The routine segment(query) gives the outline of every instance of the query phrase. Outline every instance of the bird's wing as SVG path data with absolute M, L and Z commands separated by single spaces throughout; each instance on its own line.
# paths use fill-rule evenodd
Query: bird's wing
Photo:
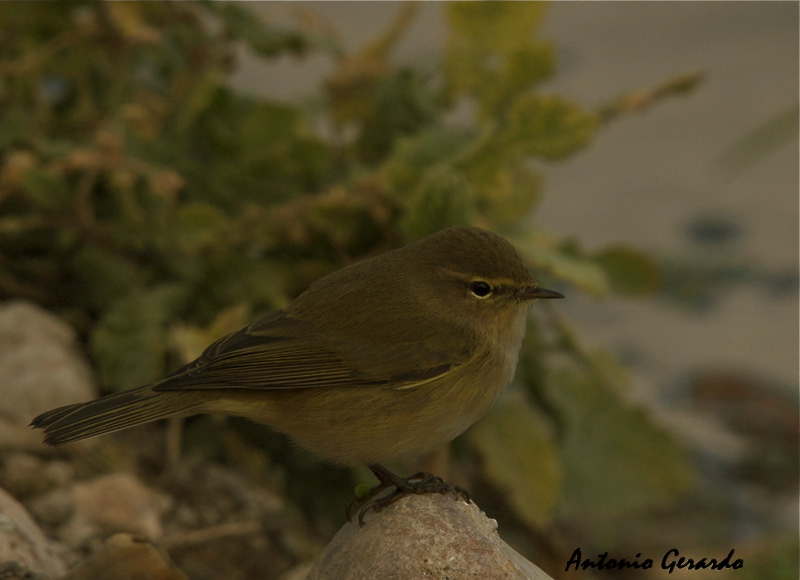
M 347 362 L 344 356 L 323 345 L 316 336 L 312 324 L 292 317 L 283 312 L 278 312 L 221 339 L 209 346 L 200 357 L 155 385 L 154 390 L 191 390 L 209 388 L 264 389 L 286 389 L 340 386 L 385 386 L 391 388 L 412 388 L 447 373 L 458 364 L 436 353 L 428 352 L 423 344 L 401 345 L 407 360 L 417 360 L 416 366 L 405 365 L 401 368 L 392 363 L 398 359 L 397 353 L 390 355 L 387 367 L 379 373 L 375 364 L 365 365 L 369 370 L 359 370 L 357 360 L 363 355 L 357 355 Z

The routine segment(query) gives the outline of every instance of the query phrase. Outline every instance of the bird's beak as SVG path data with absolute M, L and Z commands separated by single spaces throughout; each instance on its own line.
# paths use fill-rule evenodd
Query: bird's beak
M 537 287 L 538 286 L 528 286 L 522 293 L 522 298 L 527 300 L 534 299 L 560 299 L 565 296 L 558 292 Z

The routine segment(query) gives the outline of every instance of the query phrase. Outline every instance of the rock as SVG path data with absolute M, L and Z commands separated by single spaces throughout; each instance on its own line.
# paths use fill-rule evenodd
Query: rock
M 66 485 L 70 482 L 74 474 L 74 467 L 67 462 L 58 460 L 46 461 L 32 454 L 20 452 L 9 452 L 0 457 L 0 486 L 16 498 L 23 499 L 44 493 L 54 488 Z
M 496 522 L 487 518 L 474 504 L 457 501 L 452 496 L 430 494 L 405 497 L 378 513 L 366 512 L 365 525 L 361 528 L 356 519 L 342 527 L 325 549 L 309 573 L 307 580 L 354 580 L 366 578 L 389 578 L 399 580 L 461 578 L 523 580 L 553 580 L 548 575 L 508 546 L 498 535 Z
M 312 567 L 312 563 L 303 563 L 295 566 L 280 576 L 280 580 L 307 580 L 310 571 Z
M 21 504 L 14 499 L 4 490 L 0 489 L 0 563 L 16 563 L 18 569 L 54 577 L 60 577 L 66 570 L 66 566 L 62 560 L 50 547 L 47 539 Z M 10 578 L 14 577 L 11 569 L 7 569 L 3 572 Z
M 79 546 L 89 538 L 123 532 L 144 535 L 151 538 L 158 538 L 163 534 L 161 517 L 169 506 L 169 499 L 148 488 L 131 474 L 120 472 L 98 477 L 94 479 L 76 484 L 73 489 L 74 514 L 70 521 L 59 529 L 59 536 L 69 545 L 73 547 Z
M 70 489 L 66 487 L 61 487 L 31 498 L 26 502 L 29 510 L 36 520 L 42 524 L 54 527 L 60 526 L 68 521 L 72 517 L 75 507 L 74 497 Z
M 22 565 L 15 561 L 0 563 L 0 580 L 53 580 L 50 576 L 38 573 Z
M 0 468 L 0 483 L 13 497 L 22 498 L 28 495 L 35 495 L 46 491 L 48 484 L 41 476 L 46 463 L 37 457 L 23 453 L 10 453 L 2 459 L 2 468 Z
M 31 303 L 19 301 L 13 301 L 0 306 L 0 382 L 3 386 L 3 396 L 0 400 L 0 445 L 41 444 L 41 434 L 32 432 L 27 426 L 33 417 L 55 407 L 88 400 L 96 396 L 89 365 L 78 348 L 74 331 L 63 321 Z
M 114 535 L 107 540 L 102 548 L 72 568 L 61 580 L 190 580 L 187 576 L 172 563 L 166 552 L 141 536 L 121 533 Z

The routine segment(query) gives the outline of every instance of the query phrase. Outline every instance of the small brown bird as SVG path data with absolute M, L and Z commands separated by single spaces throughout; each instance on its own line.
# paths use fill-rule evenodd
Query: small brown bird
M 356 263 L 319 279 L 287 307 L 211 344 L 198 359 L 157 383 L 83 403 L 57 408 L 34 418 L 32 426 L 45 429 L 45 442 L 59 445 L 167 417 L 203 413 L 237 415 L 261 422 L 291 436 L 302 446 L 337 465 L 367 464 L 385 487 L 411 484 L 378 465 L 385 461 L 424 453 L 452 440 L 481 417 L 512 378 L 525 328 L 528 306 L 536 299 L 563 298 L 559 293 L 539 288 L 510 243 L 496 234 L 473 227 L 451 227 L 407 246 Z

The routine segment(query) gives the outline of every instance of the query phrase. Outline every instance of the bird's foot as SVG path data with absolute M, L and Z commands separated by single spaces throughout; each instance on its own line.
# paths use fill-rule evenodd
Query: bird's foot
M 412 494 L 421 494 L 436 493 L 445 494 L 450 493 L 467 502 L 471 501 L 469 495 L 464 489 L 457 485 L 447 483 L 441 478 L 426 472 L 420 472 L 405 478 L 400 477 L 382 466 L 377 464 L 368 466 L 379 481 L 378 485 L 371 489 L 365 496 L 354 498 L 347 507 L 346 515 L 349 522 L 351 519 L 353 507 L 357 504 L 364 504 L 359 511 L 358 516 L 359 527 L 364 525 L 364 516 L 369 510 L 379 512 L 402 497 Z M 387 494 L 381 496 L 381 493 L 390 488 L 395 488 Z

